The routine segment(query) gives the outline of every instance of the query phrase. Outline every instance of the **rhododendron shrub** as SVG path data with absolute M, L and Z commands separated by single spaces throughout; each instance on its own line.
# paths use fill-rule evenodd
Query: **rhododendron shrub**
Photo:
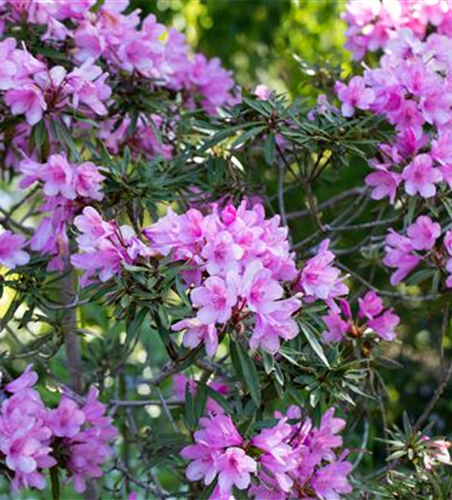
M 0 497 L 11 498 L 278 500 L 324 500 L 390 498 L 450 499 L 452 493 L 447 468 L 451 465 L 447 427 L 442 436 L 426 424 L 452 377 L 445 355 L 450 319 L 449 294 L 452 286 L 451 171 L 450 12 L 445 2 L 349 2 L 343 18 L 349 23 L 347 45 L 358 59 L 379 50 L 361 72 L 342 79 L 338 67 L 310 70 L 318 92 L 313 100 L 301 100 L 278 94 L 265 82 L 241 89 L 219 60 L 193 51 L 182 33 L 137 10 L 126 0 L 6 0 L 0 1 L 0 169 Z M 416 316 L 430 309 L 439 313 L 441 380 L 422 413 L 398 414 L 386 392 L 388 368 L 400 367 L 396 359 Z M 359 181 L 342 192 L 337 181 L 353 169 Z

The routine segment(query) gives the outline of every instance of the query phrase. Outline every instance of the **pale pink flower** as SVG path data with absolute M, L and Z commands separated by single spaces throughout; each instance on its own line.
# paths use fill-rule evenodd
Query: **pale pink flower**
M 48 424 L 55 436 L 71 438 L 77 435 L 85 421 L 85 415 L 79 408 L 76 402 L 63 396 L 57 408 L 49 411 L 48 418 Z
M 50 156 L 47 161 L 40 176 L 44 183 L 43 191 L 48 196 L 55 196 L 61 194 L 65 199 L 74 200 L 76 197 L 75 182 L 75 176 L 74 167 L 70 164 L 65 156 L 58 154 Z
M 421 261 L 421 257 L 413 253 L 413 247 L 410 239 L 396 232 L 391 229 L 386 238 L 385 255 L 383 262 L 386 266 L 396 268 L 396 270 L 391 277 L 391 284 L 394 286 L 401 282 Z
M 356 108 L 363 110 L 368 110 L 374 101 L 375 99 L 375 94 L 373 90 L 367 87 L 363 78 L 359 76 L 356 76 L 351 79 L 347 85 L 337 81 L 335 88 L 339 99 L 342 103 L 342 108 L 341 108 L 343 116 L 350 117 L 354 115 Z
M 206 279 L 201 287 L 195 288 L 191 293 L 191 298 L 194 306 L 199 308 L 197 315 L 200 321 L 205 324 L 224 323 L 231 317 L 232 309 L 237 304 L 237 284 L 234 276 L 229 273 L 225 279 L 216 276 Z
M 38 86 L 31 84 L 23 84 L 20 88 L 9 90 L 4 97 L 6 103 L 11 109 L 11 114 L 16 115 L 25 114 L 28 124 L 32 126 L 38 123 L 42 118 L 43 112 L 48 108 L 41 90 Z
M 233 236 L 228 231 L 221 231 L 208 241 L 201 253 L 202 257 L 206 260 L 206 270 L 212 275 L 226 273 L 229 271 L 238 271 L 240 268 L 240 259 L 244 256 L 244 251 L 242 247 L 234 242 Z
M 4 266 L 10 269 L 13 269 L 18 266 L 22 266 L 28 263 L 30 259 L 29 254 L 21 249 L 24 247 L 26 239 L 22 236 L 14 234 L 8 230 L 0 234 L 0 265 Z
M 74 218 L 74 223 L 77 228 L 82 234 L 77 239 L 80 248 L 90 250 L 100 245 L 103 240 L 114 234 L 115 228 L 111 223 L 104 221 L 101 215 L 92 207 L 84 207 L 82 214 Z
M 398 185 L 400 182 L 400 174 L 390 171 L 386 168 L 382 167 L 375 167 L 376 171 L 368 175 L 365 179 L 365 183 L 369 186 L 373 188 L 371 195 L 372 199 L 376 200 L 380 200 L 388 196 L 391 204 L 394 204 Z
M 213 357 L 217 351 L 218 345 L 218 334 L 214 325 L 210 324 L 203 324 L 198 318 L 193 318 L 191 319 L 183 320 L 176 323 L 172 326 L 172 330 L 177 331 L 186 330 L 183 340 L 183 345 L 188 348 L 194 349 L 203 342 L 208 356 Z
M 402 171 L 402 178 L 405 182 L 405 191 L 410 195 L 414 195 L 418 193 L 425 198 L 433 197 L 436 193 L 436 188 L 435 184 L 442 180 L 442 175 L 440 170 L 432 167 L 432 160 L 430 156 L 425 154 L 420 154 Z
M 233 486 L 237 487 L 240 490 L 247 489 L 250 484 L 251 478 L 251 474 L 255 473 L 257 469 L 257 464 L 254 459 L 248 456 L 243 449 L 235 447 L 229 447 L 217 458 L 218 476 L 218 483 L 220 491 L 225 492 L 231 492 Z
M 342 319 L 339 313 L 330 310 L 327 315 L 321 317 L 327 327 L 326 331 L 322 333 L 322 340 L 327 343 L 334 342 L 338 342 L 342 340 L 350 329 L 350 325 Z
M 267 314 L 256 314 L 255 321 L 255 326 L 250 341 L 250 347 L 253 349 L 261 348 L 270 353 L 274 354 L 279 351 L 281 339 L 290 340 L 296 337 L 299 332 L 299 326 L 292 316 L 301 306 L 301 302 L 297 299 L 293 297 L 288 299 L 275 302 L 273 310 Z
M 77 166 L 75 173 L 76 178 L 75 183 L 77 194 L 85 198 L 88 198 L 99 201 L 103 199 L 103 195 L 100 191 L 102 187 L 101 184 L 105 177 L 100 172 L 99 168 L 91 162 L 85 162 Z
M 331 265 L 335 257 L 333 253 L 328 250 L 329 240 L 324 240 L 320 245 L 318 252 L 316 255 L 307 261 L 302 270 L 299 284 L 301 288 L 307 295 L 316 299 L 326 300 L 335 296 L 347 293 L 348 289 L 342 282 L 339 269 Z
M 276 308 L 275 301 L 281 298 L 283 294 L 283 289 L 272 277 L 271 271 L 263 267 L 262 263 L 256 260 L 250 263 L 247 267 L 243 276 L 241 287 L 241 295 L 246 298 L 248 308 L 254 312 L 263 314 L 272 312 Z
M 13 381 L 8 383 L 5 387 L 5 391 L 12 393 L 16 393 L 32 387 L 35 385 L 38 379 L 38 376 L 36 372 L 32 370 L 32 366 L 30 363 L 26 368 L 22 374 L 18 378 Z
M 362 318 L 372 319 L 377 316 L 382 312 L 384 307 L 382 299 L 378 295 L 375 291 L 368 291 L 363 297 L 358 299 L 359 307 L 359 317 Z
M 413 248 L 420 251 L 423 250 L 430 251 L 434 246 L 436 241 L 441 234 L 441 227 L 439 223 L 433 222 L 428 216 L 419 216 L 414 223 L 407 228 L 407 234 L 411 241 Z
M 396 315 L 392 313 L 392 309 L 390 309 L 385 311 L 378 317 L 368 321 L 368 325 L 378 336 L 384 340 L 391 341 L 396 338 L 396 334 L 394 331 L 395 327 L 400 323 L 400 318 Z
M 352 464 L 344 460 L 344 455 L 342 455 L 340 459 L 331 463 L 318 471 L 315 475 L 311 482 L 313 489 L 320 499 L 325 500 L 339 500 L 341 494 L 347 494 L 351 492 L 352 488 L 348 481 L 347 476 L 352 471 Z

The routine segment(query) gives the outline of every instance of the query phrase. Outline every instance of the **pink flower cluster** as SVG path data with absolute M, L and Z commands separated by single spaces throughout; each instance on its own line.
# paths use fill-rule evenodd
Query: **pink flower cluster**
M 120 226 L 114 221 L 104 221 L 99 213 L 93 207 L 85 207 L 81 215 L 74 218 L 74 224 L 81 233 L 76 239 L 81 253 L 71 255 L 71 262 L 75 268 L 85 271 L 80 283 L 83 287 L 89 284 L 97 277 L 103 282 L 108 280 L 120 272 L 123 264 L 133 264 L 138 257 L 148 258 L 155 253 L 138 238 L 132 228 L 126 225 Z
M 13 270 L 15 267 L 24 265 L 28 263 L 30 259 L 29 254 L 23 250 L 26 242 L 24 237 L 13 233 L 8 230 L 0 234 L 0 265 Z
M 448 288 L 452 288 L 452 230 L 448 230 L 444 235 L 442 245 L 437 246 L 437 241 L 441 235 L 441 227 L 439 223 L 433 221 L 428 216 L 419 216 L 414 223 L 408 226 L 405 236 L 391 229 L 386 237 L 385 256 L 383 262 L 388 267 L 395 268 L 395 272 L 391 275 L 391 284 L 396 285 L 404 280 L 419 264 L 424 263 L 434 268 L 445 269 L 449 274 L 445 283 Z
M 273 499 L 284 500 L 293 499 L 308 500 L 313 498 L 338 499 L 344 494 L 350 493 L 352 489 L 347 479 L 352 467 L 345 459 L 347 450 L 338 457 L 334 450 L 343 446 L 342 438 L 338 435 L 346 425 L 342 419 L 334 418 L 334 409 L 328 410 L 323 416 L 319 427 L 315 427 L 310 419 L 301 419 L 300 409 L 292 406 L 285 417 L 276 412 L 277 424 L 273 427 L 264 429 L 250 440 L 245 442 L 228 415 L 212 413 L 200 420 L 201 429 L 195 432 L 194 439 L 195 443 L 184 448 L 181 453 L 182 457 L 191 461 L 185 474 L 190 481 L 203 480 L 205 485 L 210 485 L 216 479 L 217 483 L 210 498 L 217 500 L 234 500 L 233 487 L 242 490 L 247 490 L 250 497 L 258 500 Z M 289 424 L 288 419 L 295 420 L 294 424 Z
M 346 300 L 342 299 L 339 308 L 331 309 L 328 314 L 322 317 L 327 329 L 322 336 L 323 342 L 338 342 L 344 339 L 347 334 L 351 337 L 360 337 L 365 334 L 374 334 L 378 337 L 384 340 L 391 341 L 395 339 L 396 335 L 394 329 L 400 323 L 400 318 L 396 315 L 392 313 L 392 309 L 384 309 L 383 300 L 373 291 L 368 291 L 362 298 L 358 299 L 359 306 L 356 321 L 353 317 L 350 305 Z
M 397 37 L 400 30 L 407 28 L 411 30 L 417 38 L 422 39 L 432 31 L 452 37 L 452 6 L 449 1 L 437 0 L 349 0 L 345 11 L 342 17 L 348 23 L 346 47 L 353 53 L 354 60 L 361 60 L 368 51 L 375 51 L 385 48 L 390 41 Z
M 8 38 L 0 43 L 0 90 L 4 92 L 4 100 L 13 115 L 25 115 L 28 125 L 34 125 L 41 120 L 44 112 L 52 113 L 66 109 L 69 104 L 74 110 L 82 106 L 87 110 L 103 116 L 108 112 L 104 102 L 111 96 L 111 88 L 104 83 L 108 75 L 102 72 L 101 68 L 93 64 L 93 59 L 87 60 L 82 66 L 74 68 L 69 74 L 63 66 L 55 66 L 49 69 L 43 61 L 32 56 L 27 50 L 18 48 L 15 39 Z
M 266 221 L 262 205 L 256 205 L 250 210 L 245 201 L 239 208 L 229 205 L 221 210 L 215 205 L 210 214 L 205 216 L 194 208 L 180 216 L 171 211 L 154 225 L 143 231 L 150 241 L 153 249 L 164 255 L 172 254 L 174 260 L 186 262 L 188 269 L 183 275 L 187 284 L 195 286 L 190 296 L 197 313 L 195 317 L 178 322 L 172 328 L 177 331 L 185 330 L 184 345 L 193 348 L 204 342 L 208 356 L 214 356 L 218 345 L 218 331 L 229 321 L 235 324 L 254 318 L 254 329 L 250 341 L 251 348 L 261 348 L 273 353 L 279 349 L 280 339 L 292 339 L 298 334 L 298 327 L 292 316 L 301 306 L 301 301 L 294 297 L 283 299 L 284 293 L 282 283 L 294 281 L 298 276 L 287 238 L 287 228 L 279 227 L 279 216 Z
M 105 178 L 100 172 L 101 168 L 88 161 L 77 165 L 70 162 L 64 154 L 52 154 L 48 158 L 46 163 L 40 163 L 28 157 L 19 163 L 19 169 L 23 175 L 19 187 L 28 187 L 36 182 L 40 182 L 45 198 L 45 203 L 40 207 L 41 212 L 50 212 L 50 215 L 42 219 L 29 243 L 31 249 L 42 254 L 48 254 L 53 256 L 48 266 L 48 270 L 63 270 L 69 255 L 69 241 L 67 233 L 67 229 L 77 211 L 79 204 L 91 200 L 100 200 L 104 197 L 101 191 L 102 182 Z
M 83 492 L 86 486 L 84 482 L 88 479 L 101 477 L 103 473 L 100 466 L 113 454 L 108 442 L 116 436 L 116 429 L 111 424 L 111 419 L 105 416 L 106 407 L 97 400 L 98 391 L 92 388 L 85 404 L 81 406 L 64 395 L 56 409 L 50 409 L 46 407 L 37 391 L 33 388 L 39 378 L 29 365 L 21 376 L 4 387 L 2 391 L 10 395 L 0 404 L 0 461 L 11 474 L 13 490 L 31 487 L 43 489 L 47 486 L 43 472 L 53 467 L 63 467 L 67 472 L 68 478 L 74 481 L 76 491 Z
M 132 264 L 139 258 L 147 258 L 160 254 L 185 263 L 187 268 L 180 273 L 187 286 L 193 286 L 190 296 L 197 313 L 195 317 L 182 320 L 172 325 L 175 331 L 186 330 L 182 341 L 186 347 L 195 348 L 204 343 L 208 356 L 214 356 L 218 348 L 219 334 L 228 322 L 236 327 L 243 322 L 254 324 L 249 345 L 254 349 L 261 348 L 273 354 L 279 350 L 281 339 L 290 340 L 298 334 L 298 325 L 292 316 L 301 306 L 301 301 L 295 295 L 285 298 L 284 282 L 308 302 L 322 300 L 332 306 L 335 299 L 348 292 L 338 269 L 333 266 L 334 254 L 328 250 L 328 240 L 322 243 L 317 254 L 306 262 L 301 272 L 297 271 L 287 238 L 287 229 L 280 226 L 278 216 L 266 221 L 263 206 L 257 204 L 250 210 L 245 201 L 237 208 L 230 204 L 222 209 L 215 205 L 207 216 L 195 208 L 182 215 L 177 215 L 170 209 L 165 217 L 143 231 L 151 246 L 146 246 L 129 226 L 119 226 L 113 221 L 106 222 L 94 208 L 86 207 L 81 215 L 75 218 L 75 224 L 81 233 L 77 240 L 80 252 L 72 256 L 71 261 L 76 268 L 85 270 L 81 285 L 89 284 L 97 275 L 102 282 L 119 273 L 123 264 Z
M 393 143 L 381 145 L 378 156 L 370 162 L 374 172 L 367 176 L 366 183 L 373 188 L 372 197 L 377 200 L 388 197 L 391 203 L 395 202 L 399 187 L 403 186 L 405 193 L 410 196 L 418 195 L 424 198 L 434 197 L 440 189 L 449 189 L 452 185 L 452 143 L 450 129 L 452 119 L 452 39 L 436 34 L 431 35 L 423 42 L 419 41 L 410 30 L 402 30 L 386 47 L 377 69 L 366 69 L 363 77 L 355 76 L 347 85 L 339 81 L 335 86 L 342 104 L 342 111 L 345 116 L 352 116 L 356 108 L 366 110 L 385 117 L 395 129 L 396 135 Z
M 229 72 L 222 68 L 219 59 L 208 60 L 201 54 L 191 55 L 184 36 L 174 29 L 168 29 L 157 21 L 154 15 L 150 15 L 141 22 L 138 10 L 124 14 L 129 4 L 128 0 L 105 0 L 95 13 L 90 9 L 97 3 L 93 0 L 83 0 L 76 2 L 69 0 L 49 0 L 45 2 L 38 0 L 7 0 L 0 9 L 0 16 L 4 24 L 22 22 L 24 18 L 32 25 L 47 25 L 47 30 L 41 38 L 47 43 L 57 44 L 67 40 L 74 46 L 72 57 L 78 64 L 91 65 L 90 61 L 101 60 L 106 62 L 111 72 L 117 74 L 123 72 L 148 79 L 150 84 L 176 91 L 182 91 L 187 104 L 192 105 L 196 96 L 200 95 L 202 99 L 201 104 L 209 112 L 215 112 L 219 107 L 237 102 L 238 96 L 234 95 L 236 86 Z M 45 101 L 41 99 L 40 103 L 36 102 L 36 109 L 43 108 Z M 14 74 L 13 69 L 7 68 L 8 74 Z M 35 112 L 34 119 L 38 117 L 40 112 Z

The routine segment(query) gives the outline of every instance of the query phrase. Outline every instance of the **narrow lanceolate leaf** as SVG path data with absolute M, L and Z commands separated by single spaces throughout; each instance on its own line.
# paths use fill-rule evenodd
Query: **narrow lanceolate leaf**
M 196 421 L 195 410 L 192 396 L 190 390 L 189 384 L 186 384 L 185 393 L 185 420 L 187 425 L 190 430 L 194 430 L 196 425 Z
M 326 357 L 322 347 L 318 339 L 317 338 L 315 333 L 310 326 L 305 323 L 301 323 L 300 326 L 302 331 L 310 345 L 314 351 L 327 368 L 331 368 L 329 363 Z
M 240 343 L 236 342 L 235 344 L 237 359 L 240 366 L 240 370 L 243 380 L 249 391 L 254 404 L 259 408 L 261 401 L 261 392 L 258 375 L 255 365 L 248 353 Z
M 127 328 L 127 335 L 128 339 L 132 339 L 136 336 L 145 320 L 147 315 L 149 311 L 145 308 L 143 308 L 136 314 L 134 318 L 130 323 Z
M 230 403 L 218 392 L 214 390 L 208 386 L 205 386 L 208 396 L 216 402 L 224 409 L 226 413 L 231 414 L 234 412 L 234 409 Z
M 264 153 L 265 159 L 268 165 L 273 165 L 275 159 L 276 147 L 275 137 L 274 134 L 269 134 L 266 139 L 265 142 L 264 149 Z
M 266 126 L 258 126 L 256 127 L 251 129 L 246 132 L 242 133 L 233 143 L 231 146 L 232 149 L 237 149 L 241 146 L 248 141 L 252 139 L 261 133 L 265 130 Z
M 194 413 L 196 424 L 205 412 L 208 394 L 207 390 L 207 386 L 204 384 L 198 384 L 196 394 L 194 401 Z

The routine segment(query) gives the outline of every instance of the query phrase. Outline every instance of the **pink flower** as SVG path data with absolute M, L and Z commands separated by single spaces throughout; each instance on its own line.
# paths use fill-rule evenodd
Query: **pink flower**
M 219 461 L 223 451 L 231 446 L 240 446 L 244 441 L 236 429 L 230 417 L 222 414 L 212 414 L 208 417 L 204 417 L 200 419 L 200 423 L 201 429 L 194 433 L 194 439 L 196 444 L 190 445 L 182 449 L 181 454 L 183 458 L 191 460 L 191 462 L 187 468 L 186 475 L 189 480 L 196 481 L 204 478 L 204 483 L 207 485 L 213 481 L 222 468 Z M 229 464 L 225 463 L 223 468 L 229 471 L 234 465 L 233 455 L 230 460 L 226 460 Z M 228 473 L 222 481 L 229 481 Z M 242 461 L 246 468 L 247 461 Z M 239 459 L 236 463 L 243 463 Z M 247 473 L 244 469 L 242 472 Z
M 289 340 L 295 338 L 299 332 L 299 327 L 296 321 L 291 317 L 301 306 L 301 302 L 297 299 L 293 297 L 288 299 L 275 302 L 273 309 L 269 314 L 256 314 L 255 325 L 250 341 L 250 348 L 255 349 L 260 347 L 271 354 L 275 354 L 280 349 L 280 339 Z
M 363 297 L 358 299 L 359 307 L 359 317 L 362 318 L 372 319 L 377 316 L 382 312 L 384 307 L 382 299 L 379 297 L 375 291 L 368 291 Z
M 349 82 L 347 86 L 341 82 L 337 82 L 335 88 L 339 99 L 342 103 L 342 114 L 346 117 L 350 117 L 354 115 L 356 108 L 363 110 L 368 110 L 374 101 L 375 99 L 375 93 L 371 88 L 367 88 L 364 79 L 359 76 L 354 76 Z
M 115 248 L 110 248 L 90 253 L 71 255 L 71 262 L 75 268 L 85 271 L 85 272 L 81 280 L 81 285 L 85 286 L 89 284 L 93 281 L 94 275 L 98 274 L 100 281 L 105 282 L 120 272 L 122 259 L 120 255 Z
M 100 192 L 102 182 L 105 178 L 100 172 L 97 166 L 91 162 L 85 162 L 77 166 L 75 174 L 76 178 L 75 182 L 77 194 L 85 198 L 88 198 L 99 201 L 103 199 L 103 193 Z
M 330 309 L 328 315 L 322 316 L 322 320 L 323 320 L 327 327 L 327 331 L 323 332 L 322 336 L 322 340 L 327 343 L 334 342 L 338 342 L 342 340 L 346 334 L 350 329 L 350 325 L 340 317 L 340 314 L 331 310 Z
M 344 455 L 342 455 L 339 460 L 331 463 L 317 472 L 311 483 L 315 492 L 321 499 L 330 500 L 339 500 L 339 494 L 347 494 L 351 492 L 352 488 L 347 479 L 347 475 L 352 471 L 352 464 L 344 460 Z
M 83 62 L 89 59 L 97 60 L 101 56 L 106 47 L 106 42 L 98 27 L 88 22 L 82 22 L 74 33 L 74 41 L 77 49 L 75 55 L 75 59 L 79 62 Z
M 65 156 L 57 154 L 49 157 L 47 162 L 44 166 L 43 171 L 40 176 L 44 183 L 43 192 L 49 196 L 55 196 L 60 194 L 67 199 L 72 200 L 76 199 L 75 180 L 75 174 L 73 166 L 69 164 L 69 163 Z
M 333 253 L 328 250 L 329 240 L 324 240 L 320 245 L 318 253 L 314 257 L 307 261 L 302 271 L 300 279 L 300 284 L 302 289 L 307 295 L 317 299 L 326 300 L 335 296 L 347 293 L 348 289 L 341 281 L 340 276 L 340 271 L 331 264 L 335 257 Z
M 439 223 L 434 223 L 428 216 L 419 216 L 414 223 L 407 228 L 407 233 L 412 245 L 415 250 L 431 250 L 434 246 L 436 241 L 441 234 L 441 227 Z
M 183 320 L 176 323 L 172 326 L 172 330 L 177 331 L 186 329 L 183 340 L 183 346 L 193 349 L 204 342 L 207 355 L 213 357 L 217 351 L 218 345 L 218 335 L 215 326 L 211 324 L 206 325 L 196 318 Z
M 11 109 L 11 114 L 16 115 L 25 114 L 28 124 L 32 126 L 38 123 L 42 118 L 43 112 L 48 108 L 41 90 L 35 84 L 25 84 L 20 87 L 21 88 L 9 90 L 5 95 L 5 102 Z
M 85 207 L 83 210 L 82 215 L 77 216 L 74 220 L 75 227 L 83 234 L 76 239 L 81 249 L 85 249 L 90 250 L 97 247 L 101 244 L 102 241 L 113 235 L 115 228 L 110 222 L 105 222 L 99 213 L 92 207 Z
M 274 98 L 274 92 L 267 85 L 263 84 L 258 84 L 254 90 L 254 94 L 258 99 L 263 100 L 270 100 L 273 96 Z
M 452 255 L 452 230 L 448 230 L 445 234 L 443 242 L 446 249 L 446 250 L 451 257 Z
M 210 275 L 226 273 L 229 271 L 238 271 L 240 268 L 240 260 L 244 255 L 244 251 L 242 247 L 234 242 L 233 236 L 229 232 L 221 231 L 210 239 L 202 250 L 201 254 L 204 259 L 206 259 L 206 268 Z
M 376 167 L 377 171 L 370 174 L 365 178 L 365 184 L 374 188 L 371 194 L 372 199 L 376 200 L 380 200 L 388 196 L 391 204 L 395 204 L 394 203 L 398 185 L 400 182 L 400 175 L 394 172 L 389 171 L 387 168 L 381 167 Z
M 433 197 L 436 193 L 436 189 L 435 184 L 442 180 L 442 175 L 439 169 L 434 169 L 432 166 L 432 160 L 430 156 L 425 154 L 420 154 L 403 170 L 402 178 L 405 182 L 405 191 L 410 195 L 414 195 L 418 193 L 425 198 Z
M 194 289 L 191 293 L 191 298 L 194 306 L 200 308 L 197 315 L 200 321 L 205 324 L 224 323 L 228 321 L 231 316 L 232 308 L 237 304 L 237 285 L 236 280 L 232 274 L 228 273 L 225 280 L 219 277 L 211 277 L 206 280 L 202 286 Z
M 240 490 L 247 489 L 250 483 L 251 478 L 250 474 L 256 473 L 257 465 L 255 461 L 245 453 L 245 451 L 240 448 L 234 447 L 229 447 L 217 459 L 217 466 L 219 470 L 218 477 L 218 484 L 221 492 L 231 492 L 234 485 Z
M 182 449 L 181 454 L 182 458 L 186 459 L 191 461 L 186 470 L 186 477 L 191 481 L 197 481 L 204 478 L 204 484 L 207 485 L 211 483 L 215 478 L 218 472 L 217 460 L 221 452 L 218 450 L 212 450 L 207 446 L 200 444 L 190 445 Z
M 396 314 L 392 314 L 392 310 L 387 310 L 378 317 L 373 319 L 368 322 L 368 326 L 381 338 L 384 340 L 391 341 L 395 339 L 396 335 L 393 329 L 400 323 L 400 319 Z
M 290 440 L 293 431 L 291 426 L 285 422 L 285 419 L 281 419 L 276 426 L 269 429 L 264 429 L 256 436 L 251 441 L 252 445 L 265 452 L 259 459 L 259 463 L 267 470 L 271 471 L 275 478 L 280 488 L 284 491 L 289 492 L 293 485 L 293 480 L 289 475 L 297 466 L 297 460 L 294 451 L 290 445 Z
M 263 314 L 272 312 L 276 306 L 275 301 L 281 298 L 283 294 L 283 289 L 276 281 L 272 279 L 272 274 L 270 270 L 264 268 L 261 262 L 255 261 L 249 264 L 246 269 L 242 281 L 241 290 L 241 294 L 246 298 L 248 307 L 251 311 Z
M 226 415 L 211 415 L 208 417 L 204 417 L 200 419 L 201 430 L 196 431 L 194 435 L 195 440 L 198 444 L 202 444 L 214 449 L 220 449 L 232 446 L 241 446 L 243 439 L 238 432 L 230 416 Z
M 413 247 L 410 239 L 397 233 L 391 229 L 386 238 L 385 255 L 383 262 L 386 266 L 396 268 L 396 272 L 393 273 L 391 277 L 391 284 L 394 286 L 401 282 L 419 263 L 422 258 L 412 253 Z
M 26 368 L 22 374 L 16 379 L 5 386 L 5 391 L 12 393 L 16 393 L 32 387 L 35 385 L 38 379 L 38 376 L 36 372 L 32 370 L 32 366 L 30 363 Z
M 154 248 L 159 251 L 163 255 L 167 255 L 180 244 L 179 236 L 181 229 L 181 219 L 182 217 L 176 214 L 169 208 L 166 216 L 161 218 L 154 224 L 143 231 L 144 235 L 152 242 Z
M 22 250 L 22 249 L 25 244 L 26 239 L 22 236 L 14 234 L 11 231 L 7 230 L 0 235 L 0 265 L 4 266 L 10 269 L 14 269 L 15 267 L 24 265 L 28 263 L 30 259 L 29 254 Z
M 111 418 L 104 415 L 107 407 L 98 401 L 98 390 L 91 388 L 88 395 L 86 404 L 81 410 L 84 420 L 84 426 L 72 437 L 66 437 L 64 441 L 68 455 L 66 466 L 70 472 L 74 483 L 75 490 L 79 493 L 85 492 L 87 479 L 98 478 L 104 474 L 100 466 L 113 455 L 113 451 L 107 443 L 117 436 L 117 430 L 111 423 Z M 82 417 L 78 412 L 76 417 L 72 412 L 66 413 L 68 406 L 64 411 L 65 416 L 60 421 L 62 432 L 74 433 L 76 426 L 81 425 Z
M 51 429 L 55 436 L 71 438 L 77 435 L 85 421 L 85 416 L 83 412 L 79 410 L 77 403 L 70 399 L 63 397 L 60 402 L 58 408 L 53 410 L 49 411 L 49 417 L 48 422 Z

